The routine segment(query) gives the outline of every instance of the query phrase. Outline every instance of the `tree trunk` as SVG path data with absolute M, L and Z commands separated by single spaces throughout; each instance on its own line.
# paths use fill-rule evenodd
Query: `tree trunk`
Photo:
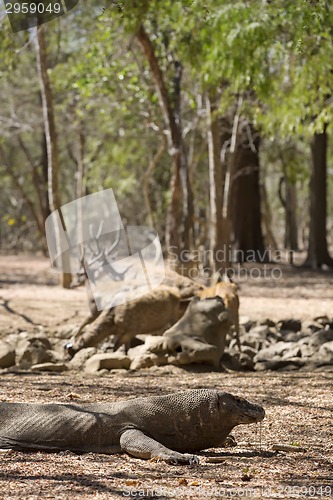
M 147 220 L 150 227 L 154 227 L 153 214 L 150 201 L 149 190 L 149 185 L 151 180 L 152 174 L 161 158 L 165 150 L 166 145 L 164 135 L 162 142 L 157 151 L 153 156 L 150 161 L 148 166 L 144 174 L 143 181 L 143 194 L 144 200 L 147 216 Z
M 263 224 L 265 235 L 265 244 L 273 250 L 276 251 L 278 247 L 272 228 L 272 215 L 267 193 L 265 182 L 260 183 L 260 189 L 262 205 L 262 214 Z
M 190 234 L 193 221 L 191 225 L 189 218 L 193 217 L 193 209 L 191 209 L 191 191 L 189 185 L 188 171 L 181 133 L 181 125 L 180 121 L 171 105 L 171 100 L 164 81 L 164 76 L 156 56 L 153 45 L 142 24 L 136 33 L 136 37 L 145 56 L 149 64 L 153 77 L 157 91 L 160 106 L 168 133 L 168 141 L 169 153 L 172 159 L 172 173 L 170 185 L 171 199 L 169 204 L 166 225 L 166 244 L 168 253 L 179 254 L 182 246 L 182 241 L 189 245 L 191 240 Z M 176 74 L 176 87 L 179 83 L 181 74 Z M 185 218 L 182 210 L 182 203 L 185 211 Z M 176 65 L 176 73 L 180 67 Z
M 209 166 L 210 202 L 209 232 L 210 258 L 211 275 L 215 275 L 217 272 L 222 275 L 229 266 L 229 255 L 227 242 L 229 241 L 225 234 L 226 225 L 223 220 L 223 210 L 226 172 L 226 161 L 222 162 L 221 157 L 222 144 L 230 138 L 221 132 L 221 120 L 213 114 L 216 109 L 215 99 L 206 95 L 207 131 L 208 154 Z
M 333 268 L 333 260 L 330 256 L 328 251 L 327 242 L 326 221 L 327 217 L 327 133 L 325 128 L 323 133 L 315 133 L 311 144 L 312 162 L 312 167 L 310 183 L 310 221 L 308 251 L 307 259 L 303 265 L 309 266 L 313 269 L 318 269 L 325 265 Z
M 254 131 L 252 126 L 248 123 L 244 123 L 241 138 L 238 143 L 234 158 L 235 166 L 231 181 L 232 210 L 231 215 L 232 226 L 237 262 L 250 261 L 265 261 L 265 250 L 262 232 L 261 221 L 261 211 L 259 175 L 259 136 Z
M 37 67 L 39 76 L 42 100 L 43 115 L 47 149 L 48 165 L 48 195 L 50 210 L 53 212 L 57 210 L 61 219 L 62 217 L 60 208 L 61 206 L 60 202 L 58 181 L 59 169 L 58 148 L 57 137 L 54 114 L 53 99 L 50 83 L 47 71 L 47 54 L 44 33 L 45 26 L 44 25 L 36 29 L 35 41 L 37 60 Z M 71 274 L 67 272 L 62 272 L 62 286 L 69 289 L 72 279 Z M 62 266 L 64 270 L 70 270 L 69 255 L 64 252 Z M 65 229 L 64 221 L 62 221 L 63 228 Z
M 186 152 L 182 138 L 181 104 L 181 82 L 183 69 L 182 64 L 178 61 L 174 61 L 175 72 L 173 90 L 174 97 L 173 98 L 173 112 L 176 125 L 178 129 L 180 154 L 182 191 L 183 207 L 183 222 L 184 226 L 183 237 L 183 248 L 189 252 L 190 252 L 193 247 L 194 241 L 194 235 L 193 228 L 194 220 L 193 193 L 190 178 Z
M 41 155 L 40 160 L 41 168 L 42 172 L 41 173 L 43 189 L 44 199 L 43 205 L 45 206 L 44 222 L 51 213 L 50 208 L 49 198 L 48 191 L 48 162 L 47 147 L 47 143 L 45 133 L 45 129 L 41 138 Z
M 297 217 L 297 213 L 296 215 L 297 207 L 297 196 L 296 187 L 295 183 L 290 182 L 286 178 L 286 210 L 285 214 L 286 222 L 285 248 L 294 251 L 298 251 L 298 240 Z
M 279 183 L 279 197 L 285 211 L 285 229 L 284 248 L 294 251 L 298 251 L 298 237 L 297 214 L 297 195 L 296 184 L 288 179 L 287 170 L 287 166 L 282 151 L 280 158 L 282 163 L 283 173 Z M 282 187 L 285 186 L 285 193 L 283 196 Z

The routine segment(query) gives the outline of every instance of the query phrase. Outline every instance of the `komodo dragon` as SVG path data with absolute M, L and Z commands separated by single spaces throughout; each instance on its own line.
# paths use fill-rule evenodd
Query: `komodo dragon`
M 63 404 L 0 403 L 0 448 L 22 450 L 45 450 L 49 451 L 70 450 L 76 452 L 90 452 L 110 454 L 124 451 L 135 457 L 144 459 L 157 458 L 171 463 L 198 464 L 198 457 L 188 453 L 209 448 L 222 446 L 227 436 L 236 425 L 260 422 L 266 414 L 263 408 L 244 399 L 218 390 L 202 389 L 195 389 L 168 395 L 148 397 L 113 403 Z

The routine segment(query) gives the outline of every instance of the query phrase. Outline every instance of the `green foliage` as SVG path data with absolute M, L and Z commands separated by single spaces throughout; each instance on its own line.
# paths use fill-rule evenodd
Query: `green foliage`
M 207 167 L 206 122 L 202 101 L 204 92 L 220 93 L 222 97 L 219 112 L 233 114 L 239 95 L 244 97 L 242 112 L 249 116 L 266 139 L 263 156 L 268 177 L 274 171 L 278 177 L 283 170 L 279 155 L 282 149 L 286 175 L 291 182 L 304 183 L 308 181 L 309 152 L 306 145 L 310 136 L 332 120 L 333 106 L 333 73 L 332 68 L 333 6 L 325 0 L 286 0 L 266 2 L 262 0 L 205 0 L 167 1 L 149 0 L 136 0 L 132 2 L 105 1 L 106 12 L 92 0 L 86 0 L 69 14 L 47 25 L 47 39 L 51 84 L 55 100 L 61 167 L 62 202 L 76 197 L 76 175 L 80 132 L 84 137 L 83 159 L 85 170 L 84 183 L 89 192 L 113 186 L 127 219 L 145 223 L 146 212 L 142 202 L 142 185 L 144 174 L 161 141 L 164 125 L 153 80 L 148 65 L 135 41 L 136 31 L 142 22 L 152 42 L 171 97 L 174 89 L 174 61 L 180 61 L 183 67 L 182 90 L 182 121 L 185 147 L 191 162 L 196 209 L 206 209 L 209 189 Z M 8 21 L 4 19 L 1 23 L 0 40 L 1 115 L 9 120 L 0 123 L 1 142 L 4 158 L 0 157 L 0 175 L 5 194 L 1 209 L 12 220 L 19 220 L 18 209 L 7 210 L 8 198 L 20 196 L 8 171 L 1 167 L 6 162 L 18 179 L 24 179 L 22 186 L 28 198 L 36 200 L 31 166 L 17 138 L 23 139 L 41 178 L 43 125 L 32 31 L 11 34 Z M 153 210 L 162 227 L 169 198 L 170 159 L 167 152 L 151 176 L 150 193 Z M 29 210 L 25 204 L 21 209 L 28 214 Z M 15 127 L 9 121 L 15 116 Z

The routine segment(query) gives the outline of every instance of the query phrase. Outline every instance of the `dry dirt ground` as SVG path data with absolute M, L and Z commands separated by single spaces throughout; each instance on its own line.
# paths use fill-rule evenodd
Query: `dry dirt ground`
M 261 429 L 257 425 L 239 426 L 233 432 L 239 445 L 235 448 L 208 450 L 200 453 L 200 466 L 176 466 L 135 459 L 125 455 L 77 455 L 70 453 L 26 453 L 6 451 L 0 452 L 0 499 L 45 499 L 176 498 L 333 498 L 333 373 L 307 373 L 303 372 L 281 373 L 242 373 L 230 374 L 201 371 L 192 372 L 170 367 L 134 372 L 120 372 L 101 377 L 94 377 L 72 372 L 67 374 L 4 374 L 0 375 L 1 401 L 64 402 L 75 400 L 79 402 L 113 401 L 145 395 L 161 394 L 187 388 L 218 388 L 247 398 L 264 406 L 267 413 Z M 65 323 L 77 323 L 86 315 L 85 290 L 65 291 L 56 286 L 57 276 L 50 270 L 47 259 L 31 257 L 0 257 L 0 335 L 3 339 L 8 333 L 21 330 L 50 332 Z M 291 317 L 306 319 L 325 314 L 332 316 L 333 304 L 332 275 L 296 271 L 280 265 L 283 274 L 279 279 L 251 278 L 241 283 L 241 314 L 254 319 L 270 318 L 274 320 Z M 293 452 L 271 451 L 274 444 L 295 445 Z

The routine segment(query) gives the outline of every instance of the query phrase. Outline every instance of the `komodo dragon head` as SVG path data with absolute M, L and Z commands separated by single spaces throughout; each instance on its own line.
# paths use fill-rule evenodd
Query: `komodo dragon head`
M 243 398 L 228 393 L 217 391 L 216 403 L 219 414 L 226 415 L 232 425 L 256 423 L 262 421 L 265 416 L 265 410 L 260 405 L 252 403 Z

